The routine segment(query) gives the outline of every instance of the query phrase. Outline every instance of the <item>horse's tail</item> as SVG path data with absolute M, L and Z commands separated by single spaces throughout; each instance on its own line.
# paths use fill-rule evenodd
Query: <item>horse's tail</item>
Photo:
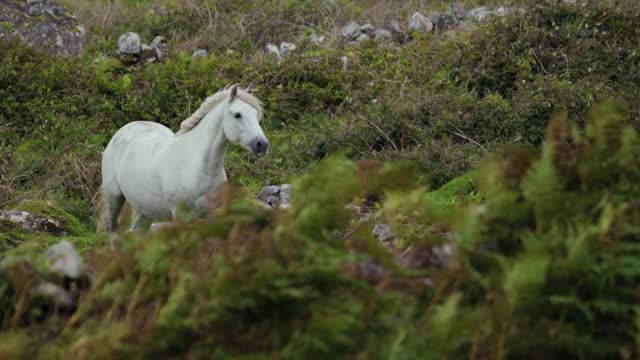
M 101 233 L 106 231 L 108 207 L 104 190 L 100 186 L 100 189 L 96 195 L 95 206 L 95 210 L 94 214 L 96 219 L 96 233 Z M 117 224 L 117 229 L 128 229 L 133 220 L 136 215 L 135 209 L 129 205 L 129 204 L 126 200 L 119 214 Z

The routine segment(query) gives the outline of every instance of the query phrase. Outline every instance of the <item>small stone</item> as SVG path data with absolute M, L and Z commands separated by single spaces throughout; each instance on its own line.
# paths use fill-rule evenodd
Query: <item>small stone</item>
M 368 34 L 371 36 L 375 32 L 375 28 L 372 24 L 368 23 L 363 25 L 359 27 L 360 32 Z
M 64 45 L 64 41 L 63 37 L 59 34 L 56 37 L 56 46 L 61 47 L 65 46 Z
M 462 22 L 466 20 L 468 15 L 468 13 L 458 4 L 450 4 L 448 8 L 448 12 L 452 14 L 458 22 Z
M 156 36 L 153 40 L 149 45 L 151 47 L 155 49 L 156 53 L 156 57 L 158 61 L 162 61 L 164 58 L 168 47 L 166 43 L 165 38 L 162 36 Z
M 430 32 L 435 28 L 431 20 L 420 13 L 414 13 L 409 22 L 409 26 L 408 27 L 410 31 L 415 31 L 419 33 L 425 33 Z
M 487 7 L 482 6 L 484 7 L 479 7 L 474 9 L 469 12 L 469 16 L 478 22 L 482 22 L 488 18 L 489 16 L 493 15 L 493 11 Z
M 392 231 L 390 225 L 385 223 L 381 223 L 383 224 L 376 224 L 373 229 L 372 234 L 381 242 L 386 242 L 391 240 L 395 238 L 395 236 Z
M 141 39 L 139 35 L 135 33 L 131 32 L 126 33 L 121 35 L 118 40 L 118 44 L 119 52 L 123 54 L 129 54 L 136 55 L 140 53 L 141 47 Z
M 448 30 L 452 29 L 459 25 L 459 23 L 454 15 L 450 13 L 433 13 L 430 19 L 433 25 L 435 30 L 441 31 Z
M 389 40 L 392 38 L 392 34 L 389 30 L 383 29 L 377 29 L 375 32 L 374 36 L 374 40 L 377 41 L 384 41 Z
M 156 49 L 155 49 L 148 45 L 142 43 L 141 47 L 139 60 L 143 65 L 147 65 L 152 63 L 156 61 L 157 59 Z
M 56 244 L 52 245 L 47 249 L 46 254 L 51 264 L 50 269 L 51 271 L 68 277 L 74 279 L 79 279 L 87 275 L 87 269 L 84 261 L 72 244 L 66 240 L 62 240 Z
M 371 40 L 371 36 L 365 33 L 364 33 L 360 35 L 356 39 L 355 41 L 358 43 L 369 41 Z
M 352 22 L 341 29 L 340 33 L 340 37 L 345 41 L 352 41 L 356 39 L 361 34 L 360 27 L 357 23 L 353 22 Z
M 28 10 L 28 15 L 33 17 L 37 17 L 42 15 L 43 14 L 43 10 L 38 6 L 31 6 Z
M 295 44 L 287 42 L 282 42 L 280 45 L 280 56 L 283 57 L 284 57 L 293 52 L 297 47 Z
M 279 187 L 274 185 L 270 185 L 263 188 L 257 197 L 257 200 L 267 203 L 270 196 L 278 195 L 279 191 L 280 193 L 280 189 Z
M 276 60 L 280 60 L 281 58 L 280 50 L 279 49 L 277 45 L 269 43 L 269 44 L 266 45 L 266 49 L 267 53 L 274 57 Z
M 196 50 L 192 55 L 192 57 L 206 57 L 208 56 L 208 52 L 207 51 L 203 49 L 198 49 L 200 50 Z
M 394 40 L 400 43 L 404 43 L 409 39 L 409 35 L 403 31 L 402 30 L 398 21 L 394 20 L 392 20 L 390 24 L 392 36 Z

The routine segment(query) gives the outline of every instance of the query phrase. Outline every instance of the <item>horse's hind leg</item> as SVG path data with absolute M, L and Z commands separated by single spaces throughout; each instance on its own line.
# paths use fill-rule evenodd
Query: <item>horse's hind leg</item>
M 107 211 L 106 228 L 107 232 L 115 232 L 117 229 L 117 224 L 118 216 L 125 202 L 125 197 L 121 194 L 114 195 L 106 194 L 107 207 Z
M 134 215 L 132 223 L 130 227 L 129 231 L 134 231 L 147 230 L 149 227 L 151 220 L 151 219 L 143 215 L 138 211 L 136 211 Z

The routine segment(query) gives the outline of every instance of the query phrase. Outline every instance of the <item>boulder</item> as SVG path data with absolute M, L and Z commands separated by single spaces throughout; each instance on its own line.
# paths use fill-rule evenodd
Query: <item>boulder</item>
M 431 32 L 434 28 L 432 21 L 427 17 L 417 12 L 414 13 L 409 21 L 409 25 L 408 27 L 410 31 L 415 31 L 419 33 L 424 33 Z
M 141 48 L 141 39 L 139 35 L 132 32 L 128 32 L 121 35 L 118 40 L 118 49 L 119 53 L 124 54 L 136 55 L 140 54 Z
M 0 40 L 17 40 L 35 48 L 54 54 L 66 56 L 76 56 L 81 55 L 87 42 L 85 29 L 75 17 L 67 15 L 64 7 L 51 0 L 24 1 L 8 0 L 0 0 Z

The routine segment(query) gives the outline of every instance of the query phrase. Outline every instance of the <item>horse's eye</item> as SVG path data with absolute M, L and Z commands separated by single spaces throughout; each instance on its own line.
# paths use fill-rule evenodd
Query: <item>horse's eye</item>
M 240 113 L 235 113 L 233 114 L 234 118 L 239 119 L 242 117 Z

